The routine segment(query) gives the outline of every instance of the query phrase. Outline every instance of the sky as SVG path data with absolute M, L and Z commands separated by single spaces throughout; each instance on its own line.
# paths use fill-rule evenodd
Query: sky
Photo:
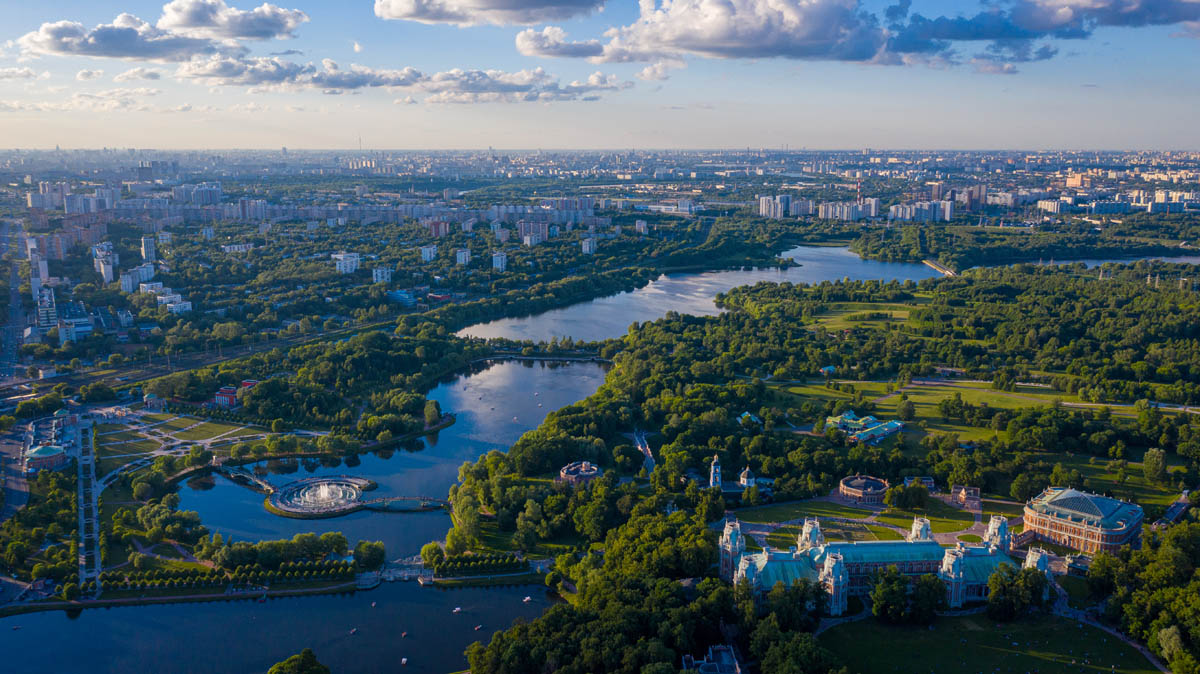
M 638 0 L 279 0 L 255 5 L 253 0 L 0 0 L 0 147 L 124 147 L 182 149 L 263 148 L 374 149 L 808 148 L 813 149 L 1200 149 L 1200 0 Z

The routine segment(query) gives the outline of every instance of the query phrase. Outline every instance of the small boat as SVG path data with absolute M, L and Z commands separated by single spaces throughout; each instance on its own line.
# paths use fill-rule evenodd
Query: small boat
M 401 635 L 402 638 L 406 638 L 407 634 L 407 633 L 405 630 Z
M 21 626 L 20 625 L 16 625 L 12 627 L 12 630 L 20 630 L 21 628 Z
M 455 607 L 452 612 L 456 614 L 461 612 L 462 611 L 461 607 Z
M 538 392 L 534 392 L 534 396 L 539 396 L 540 394 Z
M 377 606 L 376 602 L 373 601 L 371 604 L 372 609 L 373 608 Z
M 531 601 L 531 597 L 530 596 L 526 596 L 522 601 L 524 602 L 522 603 L 528 603 Z
M 401 662 L 402 666 L 406 666 L 407 664 L 407 659 L 406 657 L 402 657 Z
M 477 631 L 481 630 L 482 626 L 483 625 L 476 625 L 474 629 L 476 631 Z
M 357 628 L 352 628 L 349 633 L 349 634 L 353 635 L 357 633 Z
M 515 422 L 519 420 L 518 419 L 515 415 L 513 418 L 514 423 Z
M 538 406 L 539 408 L 543 406 L 541 403 L 538 403 Z

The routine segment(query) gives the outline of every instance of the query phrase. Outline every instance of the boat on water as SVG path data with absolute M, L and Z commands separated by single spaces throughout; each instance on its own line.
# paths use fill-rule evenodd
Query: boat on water
M 407 632 L 405 631 L 401 633 L 401 637 L 404 638 L 406 638 L 407 634 Z
M 455 607 L 452 612 L 456 614 L 461 612 L 463 608 L 459 607 Z
M 357 628 L 352 628 L 349 633 L 349 634 L 353 635 L 357 633 Z
M 371 604 L 372 609 L 373 608 L 376 607 L 376 602 L 373 601 Z
M 406 666 L 407 664 L 408 659 L 406 657 L 402 657 L 401 660 L 401 662 L 402 666 Z
M 522 601 L 524 602 L 522 603 L 529 603 L 531 600 L 531 596 L 525 596 Z
M 476 625 L 474 629 L 476 631 L 477 631 L 481 630 L 482 626 L 483 625 Z

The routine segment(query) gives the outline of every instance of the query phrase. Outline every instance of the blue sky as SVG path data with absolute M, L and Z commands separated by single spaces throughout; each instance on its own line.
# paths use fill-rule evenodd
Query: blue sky
M 608 0 L 294 0 L 255 5 L 228 0 L 3 2 L 4 34 L 0 34 L 0 146 L 224 148 L 245 147 L 343 148 L 362 143 L 369 148 L 579 148 L 680 147 L 1197 149 L 1200 145 L 1200 76 L 1200 0 L 1004 0 L 981 4 L 923 1 L 880 3 L 851 0 L 657 0 Z

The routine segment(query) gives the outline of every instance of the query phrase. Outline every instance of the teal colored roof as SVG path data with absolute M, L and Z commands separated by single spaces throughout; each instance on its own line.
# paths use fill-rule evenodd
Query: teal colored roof
M 829 543 L 821 549 L 825 554 L 818 554 L 818 563 L 823 564 L 826 553 L 840 553 L 845 563 L 867 563 L 913 561 L 941 561 L 946 550 L 934 541 L 912 542 L 902 541 L 867 541 L 863 542 L 845 542 Z
M 795 559 L 770 560 L 760 567 L 759 576 L 761 588 L 772 588 L 778 581 L 789 587 L 802 579 L 816 581 L 819 576 L 819 570 L 815 567 L 811 558 L 803 555 Z
M 65 416 L 69 414 L 68 410 L 64 408 L 61 408 L 54 413 L 53 416 Z
M 62 447 L 55 445 L 41 445 L 30 450 L 27 454 L 28 457 L 41 458 L 62 454 L 65 452 Z
M 1118 529 L 1142 521 L 1142 509 L 1137 505 L 1106 497 L 1069 488 L 1048 488 L 1030 502 L 1029 507 L 1038 512 L 1060 519 L 1066 519 L 1108 529 Z
M 968 554 L 963 557 L 963 564 L 964 580 L 969 584 L 986 584 L 995 571 L 1003 564 L 1008 564 L 1020 568 L 1011 558 L 1000 552 L 996 553 L 975 555 Z

